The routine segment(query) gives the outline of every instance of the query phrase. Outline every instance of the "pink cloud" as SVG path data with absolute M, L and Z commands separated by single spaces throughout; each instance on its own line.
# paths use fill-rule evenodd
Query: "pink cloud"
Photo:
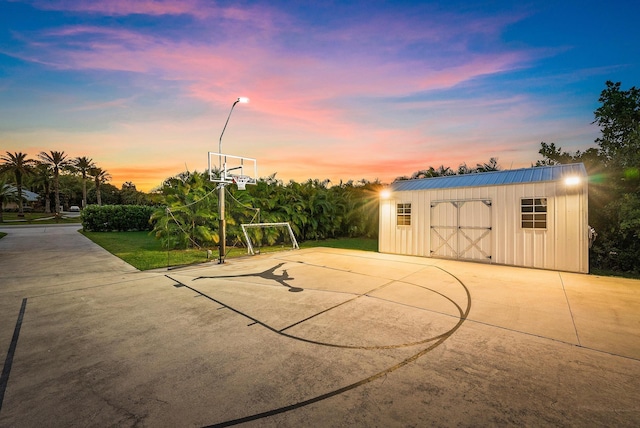
M 84 104 L 79 106 L 68 109 L 67 111 L 72 112 L 89 111 L 94 110 L 107 109 L 116 107 L 121 108 L 125 108 L 129 107 L 131 103 L 136 97 L 128 97 L 126 98 L 121 98 L 108 101 L 101 102 L 88 104 Z
M 97 1 L 89 0 L 85 1 L 71 0 L 35 0 L 31 3 L 36 7 L 43 10 L 51 10 L 112 16 L 143 15 L 157 16 L 168 15 L 188 15 L 200 20 L 228 20 L 238 22 L 253 28 L 270 29 L 278 28 L 270 25 L 276 21 L 281 25 L 287 21 L 286 16 L 275 9 L 264 7 L 260 5 L 220 6 L 215 2 L 206 0 L 119 0 Z M 220 26 L 224 22 L 218 22 Z
M 201 1 L 195 0 L 182 0 L 177 2 L 172 0 L 138 0 L 134 1 L 126 0 L 92 1 L 62 0 L 37 0 L 33 2 L 34 6 L 44 10 L 59 10 L 103 14 L 101 15 L 118 16 L 135 14 L 156 15 L 174 15 L 187 14 L 197 16 L 201 14 L 203 9 Z

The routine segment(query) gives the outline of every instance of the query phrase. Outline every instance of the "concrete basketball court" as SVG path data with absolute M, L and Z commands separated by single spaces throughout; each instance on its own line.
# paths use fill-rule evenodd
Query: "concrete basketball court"
M 577 274 L 324 248 L 290 251 L 175 269 L 139 272 L 77 233 L 77 226 L 42 226 L 0 229 L 10 234 L 0 241 L 0 357 L 4 366 L 0 383 L 0 427 L 65 426 L 271 426 L 477 426 L 481 425 L 630 426 L 640 425 L 640 281 Z

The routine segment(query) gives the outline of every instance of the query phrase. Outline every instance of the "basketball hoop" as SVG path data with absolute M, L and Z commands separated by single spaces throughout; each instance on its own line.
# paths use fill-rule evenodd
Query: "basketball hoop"
M 235 176 L 234 174 L 232 182 L 233 181 L 237 186 L 239 191 L 240 190 L 246 190 L 246 184 L 250 182 L 251 181 L 251 177 L 250 176 L 240 175 Z
M 257 183 L 257 163 L 255 159 L 240 156 L 236 156 L 212 152 L 208 152 L 209 162 L 209 177 L 210 181 L 218 183 L 228 184 L 237 183 L 240 190 L 245 190 L 244 184 L 253 185 Z M 219 169 L 214 167 L 215 164 L 221 165 Z

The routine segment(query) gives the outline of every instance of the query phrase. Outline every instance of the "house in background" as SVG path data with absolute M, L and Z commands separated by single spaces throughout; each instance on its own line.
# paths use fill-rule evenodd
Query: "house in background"
M 444 258 L 585 273 L 589 272 L 588 177 L 584 165 L 582 163 L 401 181 L 389 185 L 388 195 L 380 200 L 379 251 L 385 253 Z
M 36 193 L 30 191 L 23 188 L 22 190 L 23 204 L 23 208 L 26 212 L 32 210 L 34 205 L 38 200 L 40 196 Z M 3 211 L 18 211 L 18 203 L 14 201 L 8 201 L 3 204 Z M 17 199 L 17 189 L 13 186 L 9 186 L 9 192 L 15 192 Z

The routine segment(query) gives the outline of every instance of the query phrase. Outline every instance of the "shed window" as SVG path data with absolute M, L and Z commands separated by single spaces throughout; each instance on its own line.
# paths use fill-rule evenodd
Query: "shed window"
M 521 225 L 523 229 L 547 229 L 547 198 L 523 198 L 521 201 Z
M 397 203 L 397 226 L 411 226 L 411 203 Z

